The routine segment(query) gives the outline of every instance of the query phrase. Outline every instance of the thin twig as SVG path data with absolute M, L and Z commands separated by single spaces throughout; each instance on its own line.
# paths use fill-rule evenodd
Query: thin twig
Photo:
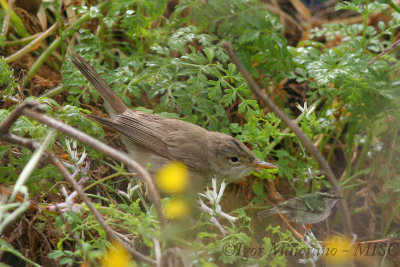
M 384 262 L 388 253 L 389 249 L 390 249 L 391 241 L 393 237 L 391 234 L 388 237 L 387 244 L 384 256 L 383 257 L 381 262 L 380 267 L 383 267 L 384 266 Z
M 372 240 L 364 241 L 356 242 L 359 244 L 373 244 L 388 243 L 389 239 L 390 238 L 384 238 L 386 239 Z M 394 237 L 392 236 L 390 237 L 391 241 L 396 242 L 400 242 L 400 237 Z
M 277 213 L 280 217 L 290 229 L 295 236 L 297 236 L 297 238 L 303 241 L 304 241 L 304 235 L 300 234 L 289 222 L 286 218 L 285 216 L 280 213 Z
M 264 104 L 266 106 L 281 118 L 283 122 L 287 124 L 287 125 L 295 134 L 316 159 L 327 177 L 328 180 L 338 195 L 338 196 L 343 197 L 339 186 L 338 185 L 337 180 L 330 167 L 318 149 L 311 141 L 301 130 L 295 121 L 290 119 L 265 93 L 261 91 L 261 90 L 257 84 L 252 78 L 241 62 L 240 62 L 232 48 L 231 44 L 223 40 L 222 45 L 226 50 L 231 59 L 240 71 L 247 82 L 251 90 Z M 352 227 L 350 218 L 345 200 L 343 199 L 339 202 L 339 206 L 343 219 L 342 221 L 345 233 L 350 236 L 352 235 Z
M 162 265 L 162 257 L 161 246 L 159 242 L 156 238 L 153 237 L 152 239 L 154 244 L 155 254 L 156 257 L 157 267 L 161 267 Z
M 379 59 L 386 54 L 390 52 L 397 46 L 400 44 L 400 39 L 399 39 L 396 41 L 391 45 L 383 51 L 377 56 L 373 59 L 367 63 L 367 65 L 363 68 L 365 68 L 373 63 Z

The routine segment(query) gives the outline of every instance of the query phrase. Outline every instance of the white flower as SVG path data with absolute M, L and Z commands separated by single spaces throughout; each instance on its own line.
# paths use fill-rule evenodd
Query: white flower
M 132 200 L 134 192 L 140 187 L 140 185 L 136 185 L 132 187 L 132 183 L 129 183 L 127 188 L 127 192 L 125 192 L 121 190 L 117 190 L 117 192 L 121 195 L 122 195 L 127 198 L 127 199 Z
M 57 208 L 61 210 L 62 212 L 71 211 L 77 212 L 82 208 L 79 204 L 75 204 L 74 202 L 74 198 L 77 196 L 77 192 L 75 190 L 73 193 L 69 194 L 68 193 L 64 186 L 63 187 L 62 185 L 61 190 L 65 198 L 65 202 L 60 203 L 50 206 L 47 207 L 48 210 L 57 210 Z
M 88 175 L 90 166 L 90 160 L 86 159 L 88 154 L 86 152 L 84 148 L 83 151 L 80 157 L 78 157 L 78 154 L 77 141 L 75 140 L 72 141 L 72 148 L 71 146 L 71 142 L 67 137 L 65 140 L 67 148 L 67 152 L 73 164 L 67 163 L 69 162 L 63 162 L 67 167 L 72 169 L 73 171 L 72 177 L 76 177 L 80 172 L 81 176 L 81 177 L 77 184 L 81 184 L 89 179 Z
M 227 233 L 226 231 L 216 218 L 217 217 L 222 217 L 228 220 L 233 226 L 233 222 L 237 220 L 237 218 L 223 212 L 221 207 L 219 203 L 222 197 L 224 191 L 226 187 L 226 181 L 224 180 L 221 184 L 219 191 L 218 190 L 215 177 L 212 177 L 212 187 L 211 189 L 207 187 L 204 193 L 197 193 L 202 197 L 206 198 L 210 204 L 210 207 L 205 204 L 199 197 L 199 200 L 200 208 L 211 216 L 210 221 L 214 223 L 217 227 L 223 234 Z
M 305 114 L 306 118 L 309 119 L 309 117 L 315 109 L 316 107 L 316 106 L 314 103 L 309 109 L 306 101 L 303 108 L 299 103 L 296 103 L 296 107 L 304 114 Z
M 72 149 L 71 146 L 71 142 L 67 137 L 65 141 L 66 141 L 67 151 L 71 160 L 76 164 L 74 165 L 81 165 L 87 156 L 85 149 L 84 149 L 80 158 L 78 158 L 78 152 L 77 145 L 77 141 L 75 140 L 72 141 Z

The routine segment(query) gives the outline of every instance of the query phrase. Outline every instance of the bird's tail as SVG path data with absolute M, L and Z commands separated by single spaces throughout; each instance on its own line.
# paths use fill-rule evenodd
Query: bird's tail
M 264 217 L 267 217 L 272 215 L 276 213 L 277 213 L 277 208 L 276 207 L 266 210 L 258 212 L 258 214 Z
M 122 101 L 106 83 L 96 71 L 90 66 L 88 62 L 84 60 L 81 56 L 76 53 L 71 53 L 71 61 L 89 81 L 104 100 L 111 108 L 116 114 L 120 114 L 124 112 L 128 108 Z
M 109 127 L 113 129 L 115 129 L 115 124 L 117 123 L 113 120 L 109 118 L 101 117 L 93 115 L 85 115 L 87 116 L 93 120 L 94 120 L 101 124 Z

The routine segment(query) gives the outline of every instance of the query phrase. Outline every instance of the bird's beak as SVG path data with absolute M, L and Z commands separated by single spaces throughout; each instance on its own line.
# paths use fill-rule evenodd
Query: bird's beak
M 278 167 L 268 162 L 263 161 L 259 160 L 255 161 L 255 162 L 250 164 L 250 166 L 257 168 L 270 169 L 277 169 Z

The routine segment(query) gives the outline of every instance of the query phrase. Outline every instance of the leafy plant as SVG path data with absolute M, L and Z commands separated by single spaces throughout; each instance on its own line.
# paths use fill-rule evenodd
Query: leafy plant
M 81 144 L 73 144 L 62 134 L 56 134 L 56 143 L 50 149 L 64 161 L 90 197 L 98 201 L 96 205 L 111 226 L 125 236 L 134 237 L 136 246 L 149 257 L 156 258 L 159 243 L 161 250 L 174 246 L 181 248 L 195 266 L 240 265 L 285 266 L 289 264 L 284 254 L 254 254 L 253 245 L 264 251 L 271 251 L 278 245 L 285 245 L 289 248 L 309 248 L 308 243 L 297 241 L 291 231 L 268 224 L 265 238 L 256 238 L 256 216 L 251 215 L 254 204 L 260 206 L 272 197 L 266 190 L 266 179 L 271 179 L 284 198 L 329 187 L 323 173 L 319 172 L 317 163 L 277 116 L 259 105 L 245 81 L 220 44 L 223 39 L 229 41 L 255 80 L 287 114 L 297 121 L 305 134 L 317 145 L 333 166 L 350 203 L 366 203 L 351 216 L 373 209 L 380 221 L 375 234 L 383 236 L 390 232 L 394 233 L 399 219 L 396 212 L 388 214 L 383 205 L 389 205 L 395 211 L 399 210 L 398 188 L 399 184 L 399 146 L 397 140 L 399 128 L 399 96 L 398 60 L 395 51 L 376 59 L 377 55 L 393 45 L 398 34 L 400 15 L 391 1 L 344 1 L 337 4 L 336 10 L 348 10 L 359 13 L 364 21 L 355 24 L 333 23 L 312 30 L 308 40 L 304 40 L 295 47 L 288 46 L 279 18 L 266 10 L 261 2 L 256 0 L 224 0 L 140 1 L 105 1 L 99 5 L 74 7 L 73 12 L 91 22 L 76 31 L 77 40 L 73 50 L 85 58 L 129 107 L 191 122 L 211 130 L 231 134 L 251 147 L 259 159 L 274 157 L 280 169 L 276 172 L 266 171 L 253 174 L 253 178 L 239 187 L 246 199 L 246 208 L 227 207 L 235 210 L 224 217 L 236 216 L 236 220 L 223 219 L 219 223 L 228 232 L 223 236 L 217 229 L 214 217 L 206 213 L 199 215 L 195 221 L 174 221 L 161 233 L 154 208 L 146 198 L 140 180 L 124 171 L 124 167 Z M 48 257 L 70 266 L 99 260 L 111 245 L 105 240 L 105 233 L 84 204 L 74 202 L 75 192 L 66 187 L 60 187 L 61 176 L 58 170 L 51 165 L 35 169 L 26 185 L 30 193 L 42 203 L 49 201 L 51 193 L 55 194 L 55 201 L 67 208 L 60 217 L 50 213 L 39 224 L 53 223 L 59 231 L 57 243 Z M 94 113 L 103 108 L 100 98 L 67 57 L 61 61 L 75 26 L 67 29 L 60 27 L 58 33 L 65 42 L 59 57 L 55 52 L 56 64 L 47 63 L 55 69 L 60 62 L 64 92 L 53 99 L 45 97 L 25 97 L 14 79 L 14 74 L 4 60 L 0 60 L 0 74 L 1 97 L 9 108 L 0 110 L 0 121 L 5 121 L 15 106 L 15 99 L 38 100 L 48 114 L 102 141 L 111 139 L 98 124 L 86 118 L 85 114 Z M 0 143 L 0 177 L 5 184 L 13 184 L 31 156 L 27 149 Z M 22 116 L 12 127 L 13 134 L 39 140 L 48 134 L 50 128 Z M 301 84 L 305 90 L 302 103 L 291 103 L 290 89 Z M 367 23 L 372 12 L 383 11 L 388 18 L 372 26 Z M 46 2 L 47 11 L 60 21 L 65 14 Z M 2 249 L 26 261 L 13 247 L 0 244 Z M 51 53 L 42 44 L 37 53 Z M 196 201 L 183 199 L 193 206 L 198 206 Z M 228 196 L 230 203 L 236 202 L 236 197 Z M 336 229 L 336 222 L 332 217 L 332 228 Z M 362 197 L 377 194 L 368 199 Z

